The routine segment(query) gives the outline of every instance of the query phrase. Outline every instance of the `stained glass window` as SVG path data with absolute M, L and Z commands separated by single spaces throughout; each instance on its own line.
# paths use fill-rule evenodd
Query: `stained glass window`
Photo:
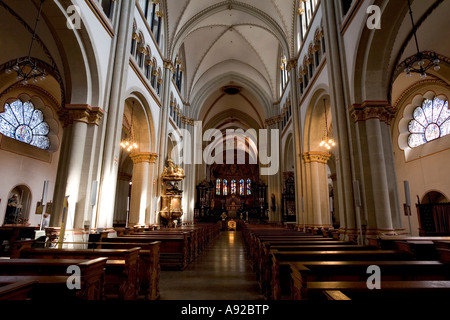
M 251 189 L 251 180 L 249 179 L 247 179 L 247 195 L 251 195 L 252 194 Z
M 218 179 L 216 181 L 216 195 L 219 195 L 220 197 L 221 193 L 221 181 L 222 180 Z
M 231 180 L 231 194 L 236 194 L 236 186 L 237 188 L 236 184 L 236 180 L 232 179 L 234 180 Z
M 228 183 L 226 179 L 224 179 L 223 182 L 223 194 L 224 196 L 228 195 Z
M 425 99 L 421 107 L 416 108 L 413 113 L 413 120 L 410 121 L 408 128 L 410 134 L 408 140 L 408 145 L 412 148 L 414 148 L 439 138 L 450 134 L 450 111 L 448 108 L 448 102 L 437 98 L 433 100 Z
M 245 186 L 245 182 L 242 178 L 239 183 L 239 189 L 240 187 L 239 192 L 240 196 L 244 196 L 245 194 L 245 190 L 244 192 Z
M 49 126 L 44 120 L 44 114 L 39 110 L 35 109 L 33 104 L 30 102 L 23 102 L 18 100 L 10 104 L 5 104 L 4 112 L 0 114 L 0 133 L 11 138 L 45 150 L 49 149 L 50 145 L 50 141 L 47 136 L 49 132 Z

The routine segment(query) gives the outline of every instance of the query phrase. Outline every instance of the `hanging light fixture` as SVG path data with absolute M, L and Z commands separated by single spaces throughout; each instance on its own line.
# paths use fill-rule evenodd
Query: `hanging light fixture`
M 18 58 L 15 63 L 6 67 L 5 72 L 7 74 L 12 74 L 14 70 L 17 74 L 17 80 L 22 82 L 22 84 L 27 85 L 30 81 L 33 83 L 37 83 L 39 79 L 42 81 L 46 79 L 46 74 L 45 70 L 41 70 L 38 66 L 38 62 L 31 58 L 31 55 L 34 43 L 36 39 L 36 33 L 42 10 L 42 7 L 45 0 L 41 0 L 38 15 L 36 19 L 35 25 L 31 42 L 27 58 L 20 59 Z
M 121 147 L 128 152 L 132 152 L 132 151 L 137 149 L 138 148 L 138 144 L 136 142 L 134 138 L 133 124 L 134 110 L 134 100 L 132 103 L 131 113 L 130 128 L 130 133 L 125 140 L 122 140 L 120 144 Z
M 327 150 L 331 150 L 332 148 L 336 146 L 336 144 L 333 138 L 329 136 L 328 131 L 328 119 L 327 114 L 326 99 L 323 99 L 324 104 L 325 118 L 325 128 L 324 135 L 320 144 L 320 146 L 326 148 Z
M 408 0 L 409 13 L 411 20 L 413 29 L 413 33 L 417 52 L 414 56 L 408 59 L 404 63 L 404 71 L 409 78 L 412 72 L 419 73 L 421 78 L 424 79 L 427 77 L 427 71 L 433 67 L 435 71 L 440 71 L 440 60 L 435 52 L 421 52 L 419 48 L 417 37 L 416 28 L 413 17 L 413 14 L 411 6 L 411 2 L 412 1 Z

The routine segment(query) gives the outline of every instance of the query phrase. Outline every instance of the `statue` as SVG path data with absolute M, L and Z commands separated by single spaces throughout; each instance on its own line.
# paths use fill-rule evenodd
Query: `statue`
M 179 180 L 183 180 L 185 176 L 184 171 L 181 167 L 175 165 L 172 159 L 168 158 L 166 163 L 166 167 L 165 167 L 163 172 L 162 175 L 163 180 L 168 180 L 172 181 Z

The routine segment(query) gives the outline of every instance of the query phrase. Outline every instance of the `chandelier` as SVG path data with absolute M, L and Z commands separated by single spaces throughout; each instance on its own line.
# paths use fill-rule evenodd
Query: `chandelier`
M 419 48 L 417 37 L 416 28 L 413 17 L 413 14 L 411 6 L 411 2 L 412 1 L 408 0 L 409 13 L 411 20 L 413 29 L 413 33 L 417 52 L 414 56 L 408 59 L 404 63 L 404 71 L 409 78 L 412 72 L 420 74 L 420 78 L 425 79 L 427 76 L 427 71 L 433 67 L 435 71 L 440 71 L 440 65 L 439 67 L 440 60 L 435 52 L 421 52 Z
M 327 150 L 331 150 L 331 148 L 337 146 L 333 138 L 329 136 L 328 131 L 328 119 L 327 114 L 326 99 L 323 99 L 324 104 L 325 118 L 325 128 L 324 135 L 320 144 L 320 147 L 323 147 L 327 149 Z
M 30 81 L 33 83 L 37 83 L 39 79 L 42 81 L 46 79 L 46 74 L 45 70 L 41 70 L 38 66 L 38 62 L 31 58 L 31 55 L 34 43 L 36 39 L 36 33 L 42 10 L 42 7 L 45 0 L 41 0 L 38 15 L 36 19 L 35 25 L 31 42 L 27 58 L 20 59 L 18 58 L 15 63 L 10 65 L 6 67 L 5 72 L 7 74 L 12 74 L 14 70 L 17 74 L 17 80 L 20 81 L 23 85 L 27 85 Z
M 129 130 L 130 132 L 126 139 L 122 140 L 120 144 L 121 148 L 127 151 L 128 152 L 132 152 L 132 151 L 137 149 L 138 148 L 138 144 L 135 142 L 134 135 L 133 126 L 134 106 L 134 100 L 132 103 L 131 113 L 130 128 Z

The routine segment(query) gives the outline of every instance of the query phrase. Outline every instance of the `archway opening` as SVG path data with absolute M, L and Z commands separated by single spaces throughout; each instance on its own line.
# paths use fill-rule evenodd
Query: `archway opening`
M 18 185 L 12 189 L 9 193 L 7 206 L 4 221 L 4 225 L 17 224 L 23 225 L 27 225 L 29 218 L 31 201 L 32 195 L 30 190 L 27 186 L 23 185 Z

